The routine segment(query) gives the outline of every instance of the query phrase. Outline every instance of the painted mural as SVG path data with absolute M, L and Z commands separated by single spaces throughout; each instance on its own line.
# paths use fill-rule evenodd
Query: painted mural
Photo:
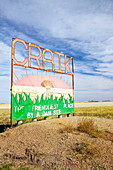
M 32 118 L 36 118 L 52 116 L 70 113 L 74 113 L 74 101 L 72 96 L 73 94 L 73 90 L 64 82 L 56 77 L 44 75 L 31 75 L 22 78 L 13 85 L 12 97 L 13 109 L 13 113 L 12 120 L 22 120 Z

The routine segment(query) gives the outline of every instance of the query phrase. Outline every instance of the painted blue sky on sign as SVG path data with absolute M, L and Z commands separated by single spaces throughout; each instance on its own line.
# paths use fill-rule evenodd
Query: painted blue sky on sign
M 61 1 L 53 0 L 10 0 L 1 0 L 0 3 L 0 103 L 10 101 L 10 69 L 11 47 L 11 42 L 13 37 L 15 38 L 17 37 L 26 41 L 31 42 L 40 46 L 44 48 L 48 48 L 53 51 L 57 51 L 74 57 L 75 77 L 75 101 L 98 100 L 113 100 L 113 1 L 111 0 L 71 0 L 59 0 Z M 17 54 L 22 57 L 21 51 Z

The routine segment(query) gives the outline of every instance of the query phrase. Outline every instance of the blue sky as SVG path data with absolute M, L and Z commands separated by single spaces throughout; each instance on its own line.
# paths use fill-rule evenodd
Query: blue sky
M 75 85 L 75 100 L 78 101 L 101 100 L 113 100 L 113 1 L 111 0 L 46 0 L 0 0 L 0 103 L 10 103 L 10 76 L 11 44 L 12 39 L 17 37 L 26 41 L 31 42 L 40 46 L 44 48 L 48 48 L 53 51 L 57 51 L 74 57 Z M 19 55 L 21 56 L 21 52 Z

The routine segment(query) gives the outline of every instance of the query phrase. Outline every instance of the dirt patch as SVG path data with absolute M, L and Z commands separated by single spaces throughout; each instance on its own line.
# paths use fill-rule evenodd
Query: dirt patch
M 77 123 L 79 119 L 82 119 L 82 117 L 70 117 L 72 118 L 53 119 L 25 124 L 17 127 L 13 129 L 10 129 L 5 132 L 0 134 L 0 165 L 2 166 L 8 163 L 13 163 L 12 168 L 18 169 L 21 167 L 29 167 L 35 169 L 39 168 L 40 169 L 49 169 L 47 170 L 54 169 L 93 169 L 91 168 L 98 169 L 113 169 L 113 142 L 107 138 L 104 139 L 100 137 L 96 138 L 89 135 L 89 134 L 77 131 Z M 102 118 L 93 118 L 96 124 L 100 130 L 104 131 L 106 135 L 111 135 L 112 139 L 113 127 L 113 120 L 106 119 Z

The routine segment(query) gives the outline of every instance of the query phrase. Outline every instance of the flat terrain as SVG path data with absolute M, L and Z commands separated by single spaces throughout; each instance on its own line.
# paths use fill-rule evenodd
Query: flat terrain
M 75 107 L 96 107 L 109 106 L 113 106 L 113 102 L 76 102 L 75 105 Z
M 109 102 L 75 102 L 75 107 L 94 107 L 107 106 L 113 106 L 113 102 L 111 101 Z M 0 109 L 10 109 L 10 104 L 0 104 Z
M 113 106 L 91 106 L 89 107 L 75 107 L 75 116 L 95 116 L 102 117 L 106 118 L 113 119 Z M 1 105 L 0 114 L 0 125 L 6 125 L 10 124 L 10 110 L 9 106 L 11 105 L 8 104 L 4 105 L 4 104 Z M 77 103 L 81 105 L 82 104 L 82 106 L 85 104 L 87 105 L 88 102 L 85 103 Z M 106 104 L 107 102 L 103 102 Z M 113 103 L 111 102 L 109 102 L 109 103 Z M 62 116 L 65 117 L 65 115 Z M 13 122 L 16 123 L 16 122 L 17 121 Z M 96 103 L 98 103 L 97 101 Z M 93 102 L 92 103 L 93 105 Z
M 0 109 L 10 109 L 10 104 L 0 104 Z
M 0 135 L 0 166 L 10 163 L 14 163 L 11 165 L 13 170 L 14 168 L 18 169 L 24 167 L 29 167 L 33 169 L 44 170 L 58 169 L 67 170 L 71 169 L 72 170 L 79 169 L 81 170 L 86 169 L 90 169 L 113 170 L 113 120 L 103 118 L 99 118 L 93 117 L 91 118 L 95 121 L 95 125 L 98 126 L 98 132 L 102 130 L 105 134 L 104 138 L 100 136 L 98 137 L 94 137 L 91 135 L 77 130 L 77 124 L 83 117 L 73 117 L 58 119 L 52 119 L 35 122 L 24 124 L 12 129 L 6 131 Z

